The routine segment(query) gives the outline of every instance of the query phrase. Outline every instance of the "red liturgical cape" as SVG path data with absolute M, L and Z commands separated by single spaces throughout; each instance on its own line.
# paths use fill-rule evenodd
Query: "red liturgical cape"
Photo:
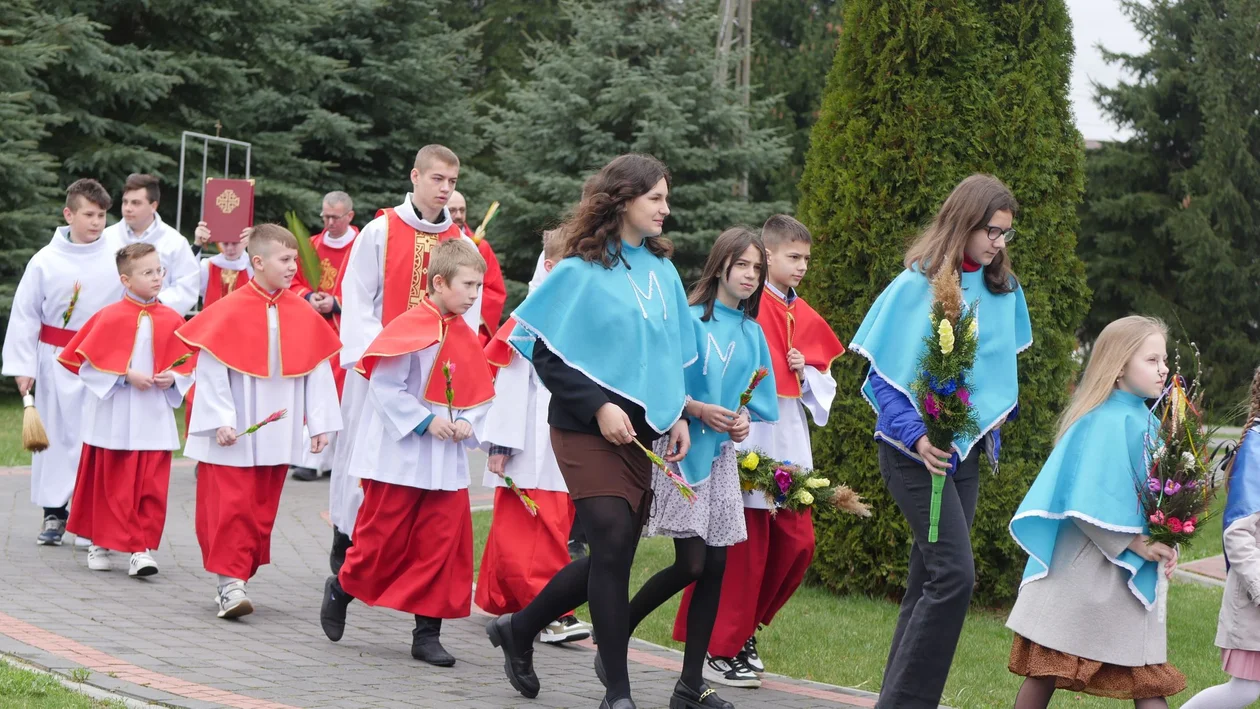
M 834 361 L 846 351 L 825 320 L 802 299 L 797 298 L 790 304 L 767 288 L 763 292 L 757 321 L 761 326 L 766 338 L 772 360 L 778 397 L 800 398 L 802 394 L 800 381 L 795 373 L 789 368 L 786 355 L 789 349 L 795 348 L 804 356 L 806 364 L 822 372 L 827 372 Z
M 179 328 L 177 335 L 192 348 L 205 351 L 233 370 L 258 378 L 268 378 L 271 374 L 269 366 L 268 308 L 276 307 L 279 324 L 279 345 L 281 374 L 285 377 L 300 377 L 308 374 L 339 351 L 340 343 L 337 335 L 310 305 L 288 288 L 269 295 L 252 279 L 246 286 L 222 298 Z
M 63 349 L 57 360 L 76 375 L 85 362 L 98 371 L 125 377 L 130 365 L 141 317 L 150 317 L 152 325 L 154 374 L 167 370 L 178 360 L 193 351 L 174 334 L 186 322 L 178 312 L 156 301 L 145 305 L 128 294 L 120 301 L 105 307 L 92 316 Z M 190 374 L 196 362 L 191 357 L 175 370 L 183 374 Z
M 387 325 L 394 319 L 423 302 L 426 298 L 428 279 L 428 266 L 431 253 L 438 243 L 463 235 L 455 223 L 439 234 L 419 231 L 405 223 L 392 207 L 381 211 L 387 216 L 388 224 L 385 249 L 384 281 L 382 303 L 382 324 Z
M 208 276 L 206 293 L 203 299 L 203 308 L 209 306 L 228 294 L 244 286 L 250 280 L 246 269 L 235 271 L 221 268 L 211 261 L 208 267 Z
M 504 368 L 511 364 L 513 357 L 517 355 L 516 351 L 509 343 L 509 338 L 516 325 L 514 318 L 509 317 L 507 321 L 498 329 L 484 349 L 487 361 L 495 368 Z
M 441 315 L 433 302 L 426 298 L 421 305 L 402 314 L 387 325 L 368 347 L 355 369 L 368 378 L 381 358 L 408 355 L 438 344 L 439 349 L 424 389 L 424 401 L 435 404 L 447 406 L 445 377 L 441 370 L 444 363 L 451 362 L 452 368 L 453 408 L 470 409 L 492 400 L 495 392 L 492 372 L 476 334 L 458 314 Z
M 494 252 L 487 240 L 476 240 L 474 232 L 465 225 L 464 233 L 474 241 L 487 266 L 484 278 L 481 307 L 481 337 L 487 345 L 499 326 L 506 301 L 506 288 L 500 265 Z

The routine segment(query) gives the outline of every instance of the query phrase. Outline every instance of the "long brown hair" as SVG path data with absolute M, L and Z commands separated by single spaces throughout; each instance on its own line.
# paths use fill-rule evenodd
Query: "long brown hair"
M 766 249 L 760 237 L 753 231 L 745 227 L 732 227 L 721 233 L 714 243 L 699 279 L 693 286 L 688 297 L 688 305 L 704 304 L 706 310 L 700 319 L 706 322 L 711 319 L 721 280 L 729 275 L 736 260 L 751 246 L 759 251 L 761 263 L 761 272 L 759 285 L 749 297 L 739 303 L 745 318 L 756 318 L 759 311 L 759 305 L 766 281 L 768 269 Z
M 584 184 L 581 200 L 558 229 L 565 243 L 564 257 L 577 256 L 588 262 L 598 262 L 610 269 L 621 257 L 620 227 L 627 205 L 635 199 L 649 192 L 661 179 L 665 179 L 668 186 L 672 184 L 670 172 L 662 162 L 652 156 L 641 154 L 626 154 L 613 159 Z M 653 255 L 663 258 L 670 258 L 674 251 L 672 242 L 662 236 L 645 238 L 645 246 Z
M 941 267 L 956 268 L 963 262 L 966 244 L 974 231 L 985 228 L 996 212 L 1007 211 L 1014 215 L 1018 212 L 1018 204 L 1008 187 L 991 175 L 975 174 L 966 178 L 955 187 L 931 222 L 906 252 L 904 264 L 907 268 L 916 268 L 931 281 Z M 1000 294 L 1014 292 L 1016 282 L 1007 249 L 1001 249 L 990 264 L 984 267 L 985 284 L 991 293 Z

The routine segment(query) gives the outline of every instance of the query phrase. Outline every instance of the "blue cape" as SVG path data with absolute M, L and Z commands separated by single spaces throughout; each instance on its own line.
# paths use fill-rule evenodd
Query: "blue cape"
M 1260 511 L 1260 447 L 1260 422 L 1245 431 L 1238 447 L 1235 452 L 1229 479 L 1227 497 L 1222 524 L 1223 532 L 1236 522 Z M 1226 564 L 1228 569 L 1230 563 L 1226 555 Z
M 967 307 L 978 299 L 976 315 L 979 342 L 971 378 L 968 382 L 971 402 L 978 415 L 980 435 L 973 438 L 960 436 L 953 441 L 961 460 L 966 459 L 974 445 L 1015 408 L 1018 401 L 1018 376 L 1016 355 L 1032 344 L 1031 324 L 1022 288 L 1017 286 L 1013 293 L 999 295 L 991 293 L 984 284 L 983 270 L 961 273 L 961 282 Z M 924 338 L 930 334 L 932 293 L 929 280 L 916 270 L 906 269 L 885 289 L 872 305 L 849 348 L 869 360 L 872 370 L 905 395 L 918 411 L 918 404 L 910 385 L 920 376 L 918 364 L 924 350 Z M 870 385 L 869 374 L 861 393 L 878 414 L 880 410 Z
M 686 310 L 687 298 L 676 270 L 670 261 L 653 255 L 645 246 L 633 247 L 623 244 L 621 259 L 611 269 L 574 257 L 564 258 L 512 314 L 519 325 L 508 338 L 511 345 L 532 362 L 533 339 L 539 338 L 563 361 L 599 385 L 641 405 L 650 426 L 663 435 L 680 417 L 685 399 L 684 369 L 698 357 L 692 319 Z
M 712 316 L 708 322 L 701 321 L 704 305 L 691 306 L 690 312 L 694 320 L 700 358 L 686 369 L 687 394 L 697 401 L 718 405 L 733 411 L 738 409 L 740 396 L 747 388 L 753 374 L 759 367 L 766 367 L 770 372 L 754 391 L 748 407 L 752 421 L 778 421 L 778 401 L 769 349 L 762 329 L 755 320 L 745 319 L 742 313 L 715 301 Z M 722 443 L 729 440 L 729 434 L 716 432 L 697 419 L 692 419 L 689 424 L 691 449 L 678 467 L 689 484 L 698 484 L 709 478 L 713 460 L 717 457 Z
M 1073 524 L 1073 517 L 1105 530 L 1144 535 L 1148 529 L 1138 496 L 1137 485 L 1145 481 L 1147 468 L 1147 442 L 1156 440 L 1157 424 L 1142 398 L 1116 389 L 1106 401 L 1077 420 L 1057 443 L 1019 507 L 1009 526 L 1010 533 L 1029 556 L 1020 587 L 1048 575 L 1061 524 Z M 1147 561 L 1127 548 L 1119 557 L 1109 560 L 1129 573 L 1129 589 L 1148 610 L 1155 604 L 1158 563 Z

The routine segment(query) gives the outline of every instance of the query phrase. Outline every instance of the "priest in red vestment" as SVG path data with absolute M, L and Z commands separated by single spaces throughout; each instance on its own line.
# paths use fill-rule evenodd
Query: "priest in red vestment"
M 467 209 L 465 197 L 458 191 L 453 191 L 448 206 L 452 221 L 459 227 L 462 233 L 474 241 L 487 266 L 482 294 L 481 313 L 481 322 L 478 328 L 478 333 L 483 346 L 488 345 L 500 326 L 506 299 L 506 288 L 500 265 L 494 252 L 486 238 L 478 240 L 474 232 L 467 223 Z

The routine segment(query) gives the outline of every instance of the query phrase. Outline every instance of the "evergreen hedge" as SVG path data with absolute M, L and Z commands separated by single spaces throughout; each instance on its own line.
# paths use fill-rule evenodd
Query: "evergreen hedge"
M 901 269 L 904 249 L 960 179 L 974 172 L 994 173 L 1011 187 L 1022 208 L 1014 223 L 1020 234 L 1010 247 L 1015 269 L 1026 292 L 1036 342 L 1020 358 L 1020 414 L 1005 429 L 1001 471 L 995 476 L 984 473 L 973 534 L 978 582 L 975 601 L 994 605 L 1013 599 L 1026 558 L 1007 533 L 1008 521 L 1051 448 L 1053 423 L 1065 402 L 1073 373 L 1074 333 L 1084 317 L 1089 297 L 1082 265 L 1074 252 L 1083 184 L 1083 143 L 1074 126 L 1067 93 L 1073 44 L 1064 0 L 1019 3 L 973 0 L 850 0 L 846 3 L 841 44 L 828 80 L 801 183 L 799 214 L 814 234 L 813 269 L 804 282 L 804 294 L 847 343 L 875 298 Z M 876 416 L 858 393 L 866 370 L 864 359 L 847 354 L 833 368 L 840 388 L 828 427 L 814 433 L 814 463 L 859 490 L 874 504 L 875 517 L 864 520 L 825 512 L 816 519 L 818 546 L 812 577 L 836 591 L 895 596 L 905 585 L 910 531 L 881 482 L 872 434 Z

